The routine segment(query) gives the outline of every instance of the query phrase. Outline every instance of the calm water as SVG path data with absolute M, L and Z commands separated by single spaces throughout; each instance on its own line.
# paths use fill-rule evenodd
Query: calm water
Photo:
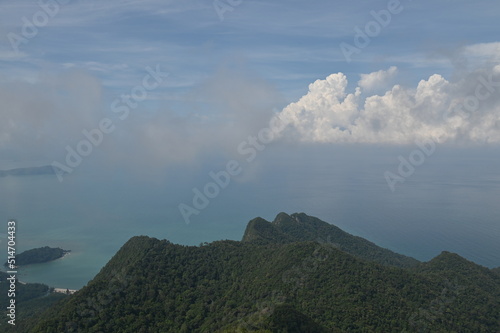
M 147 235 L 183 244 L 193 245 L 220 239 L 240 239 L 249 220 L 257 216 L 272 220 L 278 212 L 304 212 L 334 224 L 353 234 L 364 237 L 380 245 L 421 260 L 428 260 L 445 250 L 455 252 L 479 264 L 491 267 L 500 266 L 500 158 L 497 150 L 465 150 L 439 149 L 402 184 L 398 184 L 394 193 L 390 191 L 383 175 L 386 170 L 397 172 L 399 154 L 406 157 L 415 147 L 384 148 L 357 147 L 269 147 L 250 164 L 242 160 L 243 173 L 234 179 L 189 225 L 185 224 L 177 208 L 180 202 L 191 203 L 193 186 L 200 188 L 209 181 L 208 172 L 221 170 L 227 161 L 223 159 L 202 163 L 196 168 L 166 168 L 164 173 L 151 178 L 140 172 L 133 173 L 117 170 L 92 172 L 92 162 L 83 165 L 61 183 L 51 176 L 0 178 L 0 214 L 3 222 L 14 217 L 18 222 L 17 252 L 46 245 L 72 250 L 68 257 L 49 263 L 29 266 L 20 270 L 20 281 L 41 282 L 56 287 L 78 289 L 87 283 L 131 236 Z M 6 238 L 1 238 L 1 257 L 6 258 Z M 5 234 L 7 223 L 3 223 L 0 232 Z

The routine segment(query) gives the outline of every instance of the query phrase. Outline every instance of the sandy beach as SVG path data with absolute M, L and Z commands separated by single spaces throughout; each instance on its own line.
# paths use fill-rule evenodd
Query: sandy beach
M 77 291 L 79 290 L 70 289 L 60 288 L 54 288 L 54 292 L 66 294 L 73 294 Z

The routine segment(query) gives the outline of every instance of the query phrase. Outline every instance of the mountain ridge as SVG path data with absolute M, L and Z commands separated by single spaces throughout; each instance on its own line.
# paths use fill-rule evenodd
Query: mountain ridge
M 500 275 L 450 252 L 443 252 L 431 261 L 405 267 L 383 264 L 356 256 L 341 249 L 345 245 L 308 239 L 319 230 L 332 230 L 320 220 L 303 214 L 279 214 L 273 223 L 257 218 L 250 221 L 242 241 L 217 241 L 199 246 L 185 246 L 145 236 L 135 236 L 128 240 L 88 285 L 48 310 L 43 316 L 33 320 L 29 332 L 201 332 L 317 333 L 357 331 L 370 332 L 499 332 L 500 325 Z M 359 241 L 339 232 L 337 240 Z M 299 230 L 306 230 L 303 241 L 296 241 Z
M 421 262 L 413 258 L 396 253 L 388 249 L 382 248 L 371 242 L 363 238 L 349 234 L 336 226 L 323 221 L 315 217 L 308 216 L 304 213 L 296 213 L 289 215 L 281 211 L 271 223 L 261 218 L 256 218 L 249 222 L 242 238 L 242 242 L 253 242 L 262 243 L 269 242 L 284 243 L 302 241 L 313 241 L 328 242 L 346 252 L 354 255 L 366 260 L 377 262 L 385 265 L 401 267 L 412 267 L 417 265 Z

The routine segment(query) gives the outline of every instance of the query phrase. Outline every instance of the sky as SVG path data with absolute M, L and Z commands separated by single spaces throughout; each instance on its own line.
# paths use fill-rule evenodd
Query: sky
M 110 159 L 126 159 L 130 149 L 138 150 L 142 160 L 153 159 L 150 164 L 191 162 L 208 150 L 235 150 L 228 142 L 242 140 L 241 133 L 252 133 L 266 127 L 272 117 L 280 117 L 288 125 L 274 136 L 309 142 L 346 142 L 404 144 L 430 139 L 440 143 L 477 144 L 496 144 L 500 142 L 498 115 L 498 94 L 500 78 L 497 9 L 500 5 L 493 1 L 363 1 L 348 3 L 337 1 L 209 1 L 47 1 L 3 1 L 0 13 L 0 78 L 3 121 L 0 126 L 0 151 L 4 160 L 49 162 L 64 159 L 67 145 L 74 147 L 84 138 L 81 131 L 97 129 L 102 119 L 110 119 L 113 132 L 103 140 L 101 150 L 109 150 Z M 149 69 L 158 75 L 152 89 L 144 90 L 143 83 Z
M 165 182 L 183 188 L 173 206 L 182 201 L 190 205 L 178 217 L 196 217 L 203 208 L 203 202 L 191 202 L 194 186 L 201 188 L 211 180 L 224 187 L 223 177 L 218 183 L 210 173 L 224 170 L 241 183 L 266 182 L 258 173 L 264 168 L 261 157 L 271 143 L 279 147 L 280 157 L 275 160 L 286 161 L 302 151 L 324 151 L 325 145 L 335 146 L 347 157 L 358 163 L 354 147 L 362 146 L 361 152 L 385 150 L 383 159 L 392 163 L 390 168 L 375 169 L 387 191 L 399 188 L 436 150 L 453 149 L 453 154 L 478 162 L 492 159 L 500 144 L 500 48 L 498 15 L 500 7 L 499 1 L 436 0 L 339 1 L 165 0 L 39 0 L 0 0 L 0 169 L 27 166 L 52 165 L 65 172 L 53 180 L 64 183 L 74 175 L 104 173 L 121 180 L 128 179 L 116 173 L 129 171 L 142 181 Z M 485 160 L 469 152 L 484 151 Z M 368 154 L 362 165 L 372 169 Z M 284 168 L 273 160 L 275 171 Z

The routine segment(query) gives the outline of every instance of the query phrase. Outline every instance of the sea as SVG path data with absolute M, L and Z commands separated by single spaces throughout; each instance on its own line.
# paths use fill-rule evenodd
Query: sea
M 7 221 L 16 220 L 16 253 L 43 246 L 60 247 L 71 252 L 67 257 L 47 263 L 19 267 L 19 281 L 44 283 L 55 288 L 80 289 L 92 279 L 129 238 L 140 234 L 186 245 L 192 245 L 226 239 L 240 240 L 248 221 L 258 216 L 271 221 L 280 212 L 292 213 L 303 212 L 333 224 L 354 235 L 361 236 L 381 246 L 426 262 L 444 251 L 454 252 L 476 263 L 490 268 L 500 266 L 500 149 L 492 147 L 469 148 L 437 147 L 430 155 L 417 146 L 307 145 L 285 144 L 266 147 L 250 161 L 238 154 L 220 155 L 200 160 L 189 166 L 177 164 L 158 166 L 143 165 L 141 170 L 87 159 L 61 182 L 53 175 L 0 177 L 0 257 L 4 263 L 7 258 Z M 214 174 L 225 175 L 230 160 L 237 163 L 239 172 L 215 187 Z M 187 220 L 178 209 L 181 204 L 193 208 Z M 195 193 L 208 193 L 204 202 L 193 203 Z M 387 174 L 396 180 L 392 190 L 388 183 Z

